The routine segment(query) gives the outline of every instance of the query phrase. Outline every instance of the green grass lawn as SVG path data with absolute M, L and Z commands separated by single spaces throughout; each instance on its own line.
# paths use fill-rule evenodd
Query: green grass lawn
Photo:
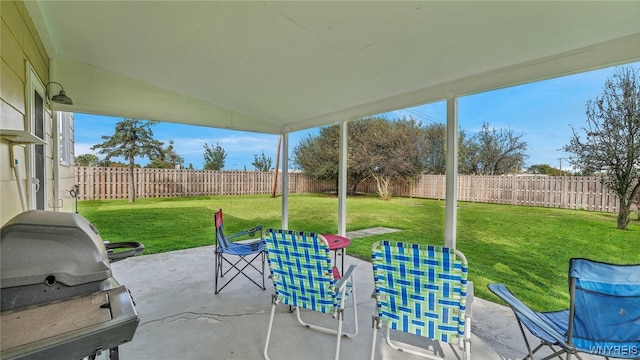
M 458 211 L 457 246 L 467 257 L 470 267 L 469 278 L 474 282 L 476 296 L 493 301 L 499 301 L 485 286 L 494 282 L 504 283 L 522 300 L 536 310 L 552 310 L 566 308 L 568 303 L 567 274 L 569 258 L 582 257 L 613 263 L 640 263 L 640 224 L 635 213 L 627 231 L 616 230 L 616 214 L 569 210 L 460 202 Z M 260 224 L 266 227 L 281 227 L 281 198 L 271 198 L 267 195 L 246 196 L 219 196 L 180 198 L 139 199 L 134 204 L 124 200 L 102 201 L 82 201 L 78 203 L 80 213 L 91 221 L 100 231 L 103 239 L 113 241 L 141 241 L 145 246 L 145 254 L 209 245 L 214 241 L 213 213 L 220 208 L 224 209 L 225 231 L 229 234 Z M 347 231 L 351 231 L 380 226 L 398 228 L 401 232 L 355 239 L 347 251 L 351 255 L 368 260 L 372 243 L 382 239 L 443 245 L 445 216 L 444 201 L 408 198 L 396 198 L 385 202 L 371 196 L 354 196 L 347 199 Z M 289 228 L 324 233 L 336 233 L 338 198 L 322 194 L 306 194 L 289 196 Z

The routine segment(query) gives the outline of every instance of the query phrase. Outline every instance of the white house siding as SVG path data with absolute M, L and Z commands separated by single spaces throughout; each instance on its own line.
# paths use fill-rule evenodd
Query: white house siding
M 33 71 L 42 83 L 46 84 L 49 78 L 49 62 L 47 53 L 29 15 L 23 1 L 10 1 L 2 0 L 0 4 L 1 33 L 0 60 L 0 135 L 7 132 L 2 130 L 31 130 L 27 117 L 27 90 L 30 78 L 28 74 Z M 27 182 L 29 162 L 27 149 L 34 145 L 14 145 L 2 138 L 0 142 L 0 225 L 5 223 L 23 210 L 14 171 L 11 165 L 10 151 L 13 147 L 14 156 L 18 161 L 28 209 L 33 207 L 31 197 L 31 183 Z M 45 151 L 45 210 L 72 210 L 73 201 L 59 201 L 64 189 L 70 189 L 73 184 L 73 164 L 57 167 L 58 149 L 53 145 L 58 143 L 54 139 L 58 131 L 53 122 L 51 111 L 45 103 L 44 129 Z M 64 182 L 56 184 L 53 179 L 58 176 Z

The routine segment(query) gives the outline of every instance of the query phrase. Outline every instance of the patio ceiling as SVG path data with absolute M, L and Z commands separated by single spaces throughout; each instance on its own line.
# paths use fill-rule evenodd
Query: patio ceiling
M 130 117 L 277 134 L 325 125 L 438 100 L 451 96 L 462 95 L 640 60 L 640 2 L 393 2 L 345 2 L 81 1 L 25 1 L 51 60 L 51 81 L 62 83 L 74 106 L 51 104 L 55 109 L 123 117 Z

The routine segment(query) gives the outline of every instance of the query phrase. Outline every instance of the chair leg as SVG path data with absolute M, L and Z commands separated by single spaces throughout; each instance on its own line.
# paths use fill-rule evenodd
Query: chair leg
M 311 329 L 328 334 L 335 335 L 337 334 L 337 330 L 325 327 L 319 326 L 314 324 L 308 323 L 303 320 L 302 319 L 300 313 L 300 308 L 295 306 L 294 310 L 296 314 L 296 318 L 299 323 L 304 326 Z
M 562 356 L 560 355 L 566 354 L 565 360 L 569 360 L 570 359 L 572 354 L 575 355 L 578 359 L 582 360 L 582 358 L 578 355 L 574 353 L 572 353 L 563 349 L 559 350 L 555 350 L 552 346 L 548 344 L 542 343 L 536 349 L 542 348 L 545 344 L 546 345 L 550 348 L 553 353 L 541 359 L 542 360 L 550 360 L 557 357 L 558 359 L 563 360 Z
M 262 271 L 259 273 L 261 273 L 262 281 L 262 290 L 266 290 L 265 281 L 265 275 L 264 277 L 265 271 L 265 263 L 266 253 L 267 252 L 263 251 L 260 253 L 262 254 L 261 258 L 262 262 L 262 268 L 261 266 Z
M 351 334 L 345 334 L 345 336 L 350 337 L 354 337 L 357 335 L 358 331 L 358 327 L 357 308 L 356 294 L 355 287 L 355 280 L 352 284 L 352 288 L 351 290 L 353 310 L 354 316 L 354 325 L 355 331 Z
M 388 346 L 397 351 L 409 353 L 424 358 L 438 360 L 442 360 L 443 358 L 429 353 L 415 350 L 408 347 L 408 345 L 399 341 L 395 341 L 391 339 L 390 328 L 388 325 L 385 330 L 385 340 Z M 458 349 L 462 351 L 462 360 L 471 360 L 471 340 L 470 336 L 471 332 L 471 318 L 467 316 L 465 327 L 465 334 L 464 338 L 460 339 L 457 345 Z M 372 324 L 373 330 L 370 354 L 370 360 L 374 360 L 377 341 L 377 330 L 382 328 L 383 320 L 379 318 L 376 310 L 374 310 L 374 314 L 372 318 Z M 457 359 L 461 359 L 453 343 L 448 344 L 456 355 Z
M 276 295 L 272 295 L 272 304 L 269 323 L 266 340 L 265 343 L 263 354 L 265 360 L 269 360 L 268 351 L 269 344 L 274 318 L 276 306 L 278 301 Z
M 471 360 L 471 355 L 470 342 L 469 342 L 465 340 L 464 358 L 464 360 Z
M 338 323 L 337 336 L 337 340 L 335 354 L 334 359 L 337 360 L 339 359 L 340 346 L 341 342 L 342 332 L 344 313 L 344 309 L 340 309 L 338 312 Z
M 374 314 L 372 318 L 372 322 L 373 332 L 371 344 L 370 355 L 370 360 L 374 360 L 377 341 L 377 332 L 379 328 L 381 328 L 380 318 L 377 317 L 377 314 Z
M 265 256 L 264 252 L 260 252 L 247 261 L 246 256 L 239 256 L 237 261 L 233 262 L 226 258 L 220 253 L 216 259 L 219 259 L 218 264 L 219 268 L 216 268 L 216 295 L 233 280 L 241 274 L 263 290 L 266 290 L 265 282 L 264 278 Z M 252 268 L 261 275 L 262 279 L 262 285 L 261 285 L 243 271 Z M 218 277 L 222 277 L 234 268 L 237 272 L 219 288 L 217 283 Z M 225 260 L 231 267 L 227 270 L 222 272 L 222 264 Z M 255 266 L 253 263 L 258 257 L 261 257 L 261 268 Z M 241 262 L 244 266 L 240 267 Z
M 544 343 L 542 343 L 532 350 L 528 340 L 526 336 L 526 333 L 523 326 L 521 321 L 518 319 L 516 319 L 524 341 L 528 352 L 528 354 L 523 360 L 529 359 L 534 360 L 533 355 L 535 353 L 542 347 L 544 346 Z
M 464 350 L 463 348 L 464 353 L 463 358 L 465 360 L 471 360 L 471 320 L 472 320 L 470 316 L 468 316 L 465 321 L 465 334 L 463 340 Z
M 325 333 L 334 335 L 337 334 L 338 330 L 333 329 L 313 324 L 306 322 L 301 318 L 300 309 L 298 306 L 294 310 L 296 314 L 297 321 L 302 325 L 308 328 L 313 329 Z M 356 336 L 358 332 L 357 312 L 356 303 L 355 292 L 352 287 L 352 298 L 353 304 L 354 331 L 351 333 L 343 333 L 340 335 L 350 338 Z M 344 303 L 343 303 L 341 308 L 344 309 Z M 344 294 L 342 297 L 343 301 L 344 301 Z M 338 321 L 341 321 L 340 317 Z
M 341 302 L 340 307 L 337 311 L 338 326 L 337 329 L 333 329 L 313 324 L 308 323 L 302 320 L 299 307 L 295 307 L 296 317 L 297 321 L 302 325 L 308 328 L 331 335 L 337 335 L 335 356 L 335 360 L 339 359 L 340 346 L 342 337 L 352 337 L 356 336 L 358 332 L 357 311 L 355 290 L 352 284 L 351 293 L 351 299 L 353 307 L 354 329 L 353 333 L 343 333 L 344 311 L 345 299 L 346 295 L 343 290 L 341 297 Z
M 551 344 L 541 341 L 539 345 L 532 350 L 528 340 L 526 336 L 526 333 L 523 326 L 521 321 L 517 320 L 524 341 L 528 351 L 528 355 L 522 359 L 525 360 L 534 360 L 533 354 L 537 353 L 542 347 L 546 346 L 550 348 L 552 352 L 552 354 L 545 357 L 541 360 L 548 360 L 552 359 L 556 357 L 561 360 L 563 360 L 561 356 L 563 353 L 567 353 L 567 360 L 570 358 L 570 353 L 566 352 L 563 350 L 556 350 Z
M 395 350 L 400 352 L 404 352 L 424 358 L 428 359 L 437 360 L 443 360 L 444 353 L 442 356 L 438 356 L 429 349 L 422 349 L 425 351 L 414 350 L 411 345 L 402 342 L 397 340 L 392 340 L 391 337 L 390 327 L 386 326 L 384 338 L 388 346 Z M 453 344 L 449 344 L 453 351 L 455 351 Z M 456 351 L 456 356 L 459 360 L 459 356 Z M 463 356 L 467 356 L 464 353 Z
M 219 253 L 217 252 L 215 253 L 214 262 L 215 269 L 214 272 L 215 278 L 214 282 L 215 286 L 215 294 L 217 294 L 219 293 L 218 284 L 218 279 L 220 271 L 220 264 L 219 264 L 221 260 L 219 258 Z
M 232 267 L 238 271 L 234 276 L 229 282 L 239 275 L 241 274 L 263 290 L 266 290 L 264 279 L 264 252 L 260 252 L 262 253 L 257 254 L 248 261 L 245 256 L 241 257 L 235 264 L 232 264 Z M 252 268 L 261 275 L 262 279 L 262 285 L 261 285 L 243 271 L 248 268 Z M 261 269 L 252 264 L 260 255 L 262 258 L 262 265 Z M 246 262 L 242 268 L 236 266 L 242 261 Z M 227 272 L 231 270 L 230 268 Z
M 341 300 L 340 309 L 338 312 L 338 320 L 339 320 L 337 336 L 337 342 L 335 358 L 337 360 L 339 359 L 339 354 L 341 338 L 342 336 L 349 337 L 355 337 L 358 332 L 357 309 L 357 305 L 355 286 L 354 282 L 352 280 L 351 284 L 351 288 L 350 292 L 353 310 L 354 328 L 354 333 L 343 333 L 342 329 L 343 325 L 344 317 L 344 313 L 346 298 L 346 286 L 342 291 L 341 296 Z

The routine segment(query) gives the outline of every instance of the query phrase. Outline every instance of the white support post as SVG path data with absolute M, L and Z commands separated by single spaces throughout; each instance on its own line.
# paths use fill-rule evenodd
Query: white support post
M 62 199 L 60 195 L 60 157 L 60 145 L 61 131 L 60 122 L 62 122 L 61 113 L 57 111 L 52 111 L 52 131 L 54 134 L 52 141 L 52 150 L 54 159 L 52 168 L 53 184 L 52 202 L 49 206 L 55 211 L 59 211 L 62 206 Z
M 288 229 L 288 183 L 289 179 L 288 168 L 288 134 L 284 134 L 282 137 L 282 229 Z
M 456 248 L 457 205 L 457 190 L 458 168 L 458 128 L 457 105 L 457 96 L 447 97 L 447 134 L 446 187 L 446 207 L 445 230 L 445 246 L 451 248 Z
M 337 190 L 338 194 L 338 234 L 341 236 L 345 236 L 346 232 L 346 208 L 347 166 L 347 133 L 348 125 L 346 121 L 342 121 L 340 129 L 339 161 L 338 188 Z

